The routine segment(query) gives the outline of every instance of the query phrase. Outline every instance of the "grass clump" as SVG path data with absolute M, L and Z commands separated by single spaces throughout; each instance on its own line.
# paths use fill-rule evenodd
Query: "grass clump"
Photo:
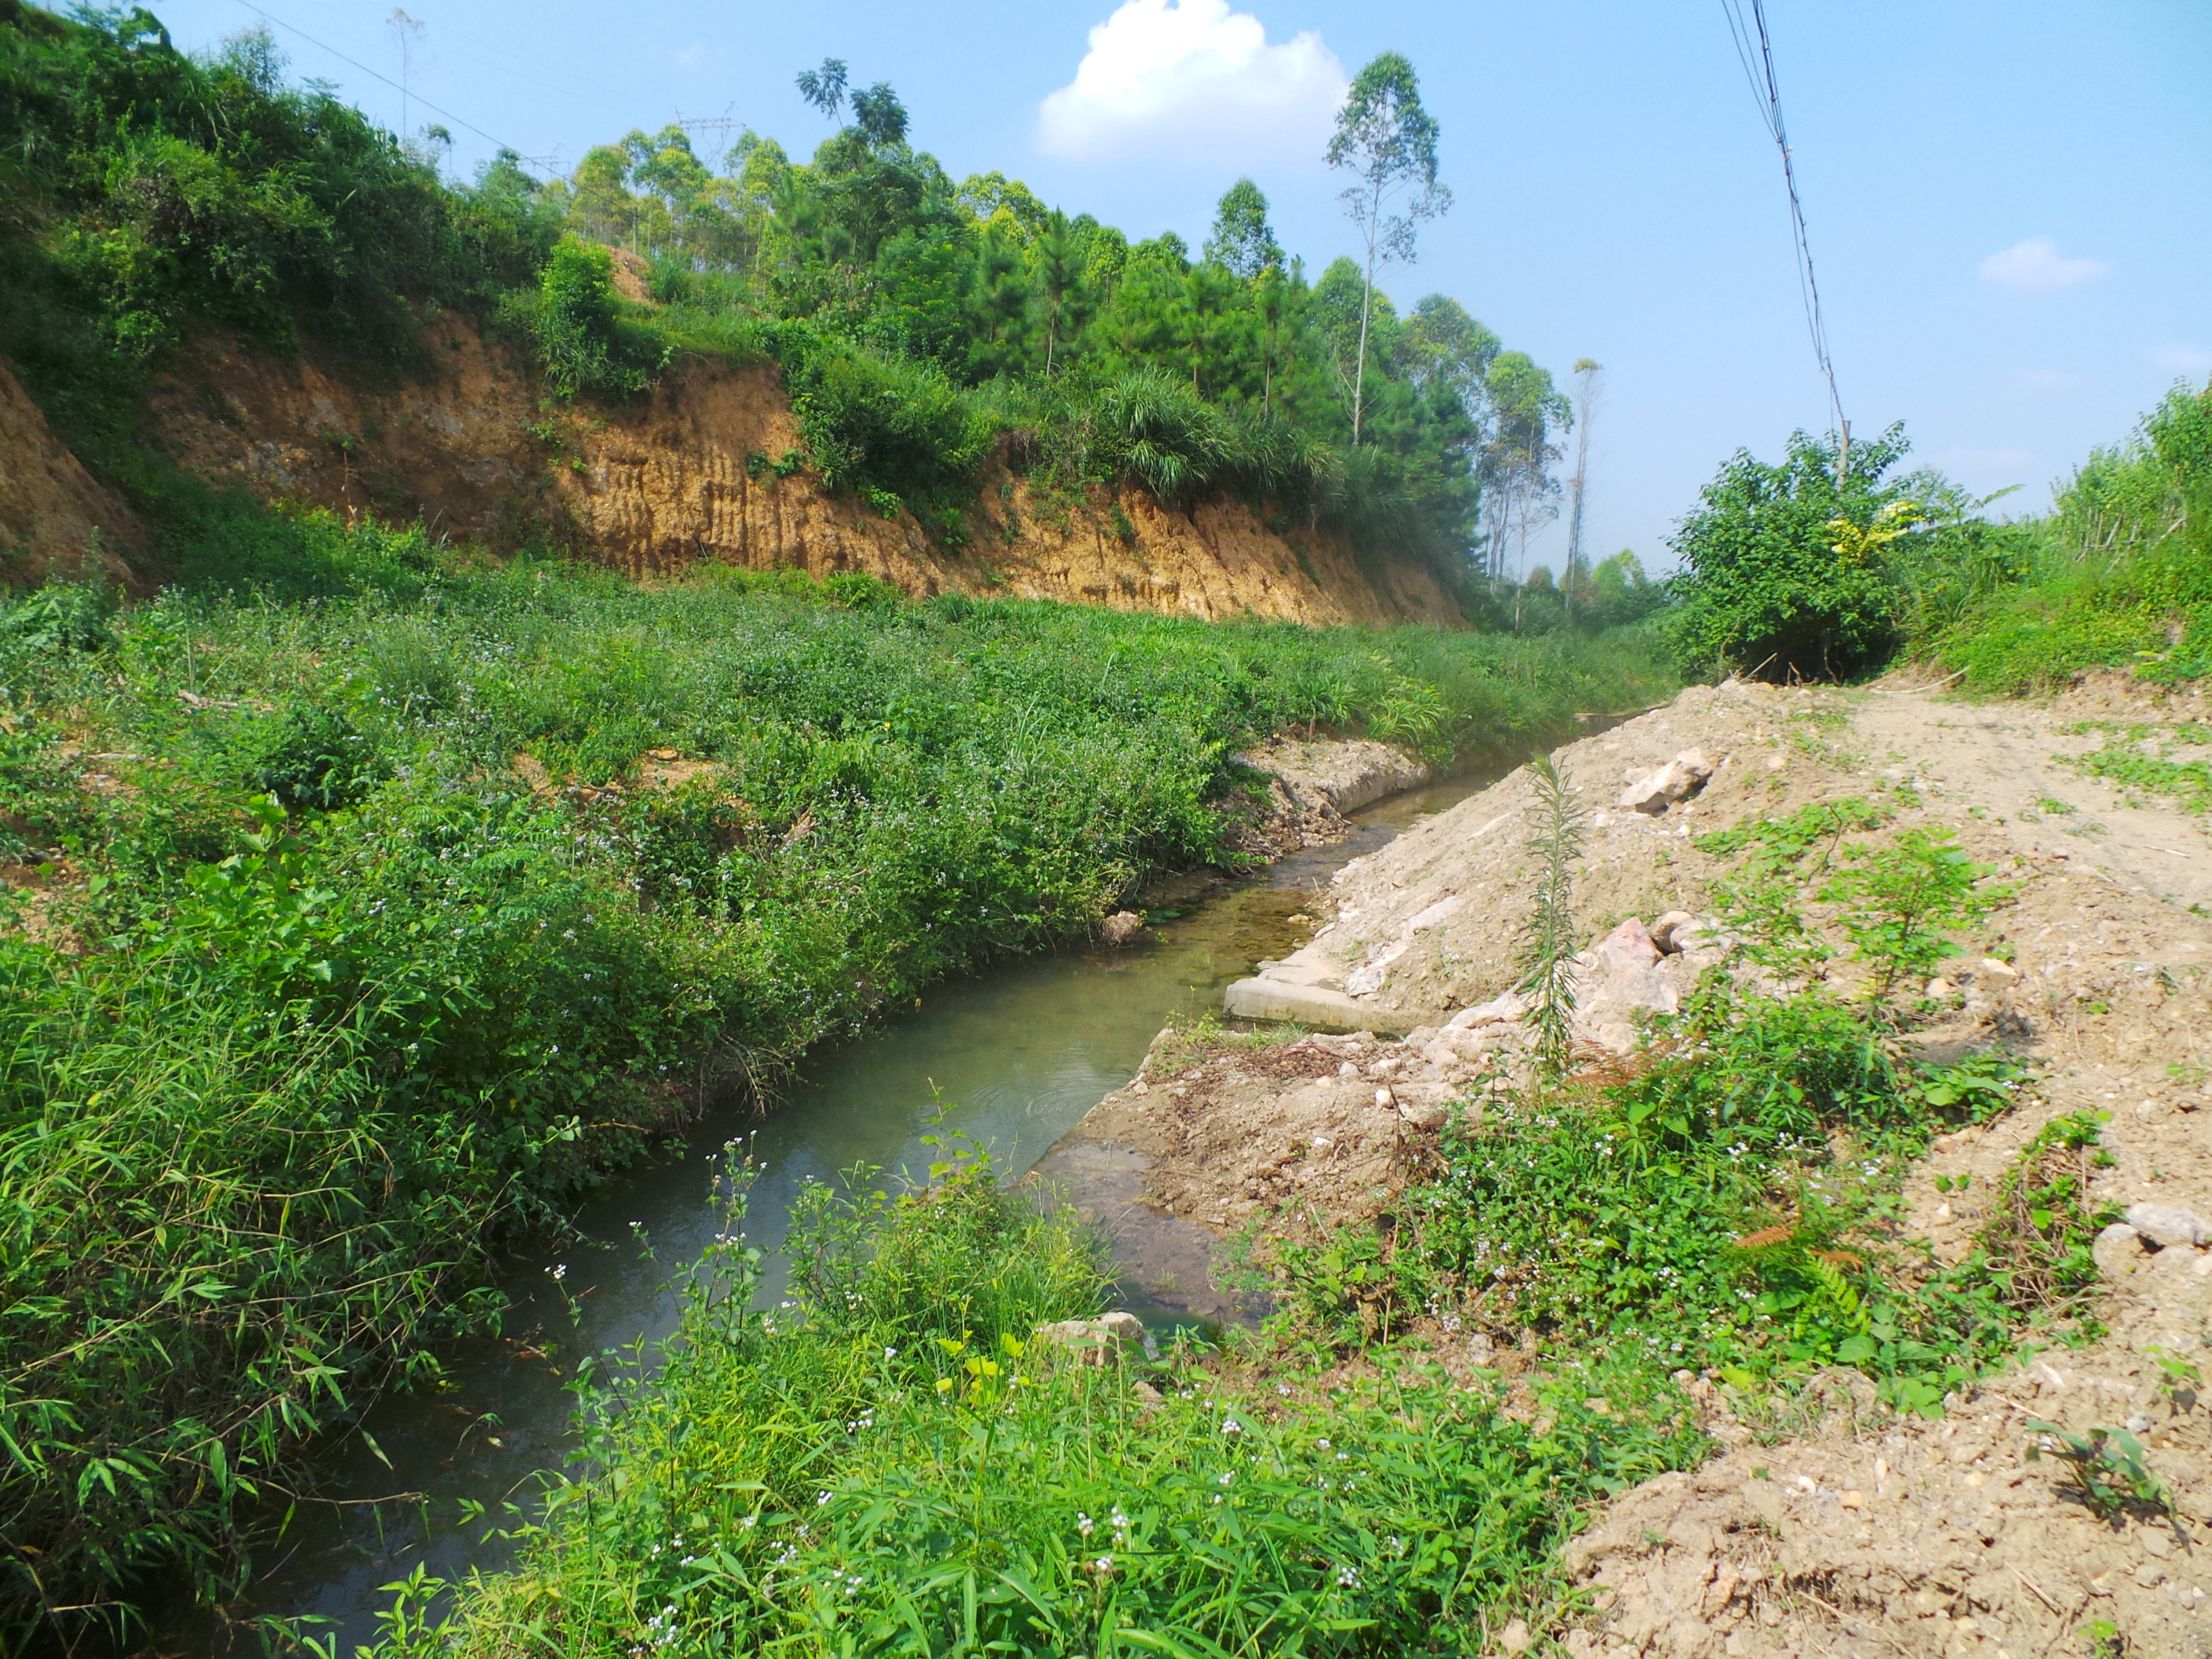
M 1674 1412 L 1632 1424 L 1564 1397 L 1529 1424 L 1403 1356 L 1352 1382 L 1249 1376 L 1227 1354 L 1182 1346 L 1163 1358 L 1087 1365 L 1033 1335 L 1039 1322 L 1097 1311 L 1105 1279 L 1073 1220 L 999 1189 L 981 1159 L 962 1159 L 931 1188 L 896 1199 L 812 1189 L 798 1218 L 794 1307 L 750 1311 L 751 1260 L 733 1239 L 695 1273 L 684 1328 L 655 1385 L 614 1384 L 592 1401 L 590 1455 L 610 1474 L 559 1486 L 514 1574 L 472 1581 L 449 1622 L 422 1616 L 438 1583 L 418 1577 L 391 1617 L 379 1658 L 507 1649 L 522 1629 L 573 1653 L 883 1650 L 1450 1653 L 1480 1643 L 1484 1614 L 1539 1582 L 1582 1503 L 1683 1460 L 1698 1443 Z
M 1289 724 L 1369 730 L 1414 687 L 1436 713 L 1429 738 L 1443 755 L 1526 744 L 1584 708 L 1645 698 L 1636 659 L 1575 643 L 1209 624 L 1036 604 L 903 601 L 878 582 L 707 572 L 644 592 L 605 574 L 529 562 L 488 568 L 410 532 L 250 514 L 210 500 L 194 508 L 196 585 L 122 611 L 82 590 L 50 589 L 0 608 L 0 842 L 14 926 L 0 932 L 0 1165 L 10 1183 L 0 1320 L 0 1530 L 21 1546 L 3 1569 L 16 1616 L 68 1605 L 104 1618 L 134 1579 L 172 1565 L 214 1595 L 245 1569 L 244 1506 L 295 1483 L 293 1449 L 391 1379 L 428 1374 L 424 1342 L 496 1318 L 480 1286 L 489 1251 L 520 1228 L 558 1227 L 577 1188 L 704 1103 L 774 1084 L 808 1044 L 854 1031 L 934 981 L 994 957 L 1079 939 L 1155 871 L 1224 862 L 1235 747 Z

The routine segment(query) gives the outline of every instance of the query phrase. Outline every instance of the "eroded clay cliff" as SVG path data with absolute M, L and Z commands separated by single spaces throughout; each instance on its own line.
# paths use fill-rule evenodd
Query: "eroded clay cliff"
M 132 560 L 144 554 L 144 536 L 123 502 L 91 477 L 59 439 L 4 362 L 0 361 L 0 557 L 4 557 L 4 579 L 17 582 L 35 582 L 51 574 L 78 579 L 106 579 L 136 585 Z
M 682 360 L 635 406 L 547 410 L 517 355 L 456 313 L 430 325 L 428 368 L 406 379 L 359 373 L 313 353 L 287 357 L 205 344 L 185 356 L 151 403 L 152 436 L 190 470 L 277 498 L 409 522 L 501 548 L 544 538 L 637 576 L 672 573 L 700 562 L 880 575 L 913 593 L 1002 594 L 1221 618 L 1245 614 L 1310 623 L 1422 622 L 1455 626 L 1458 614 L 1428 572 L 1407 561 L 1361 562 L 1327 532 L 1273 533 L 1243 504 L 1218 499 L 1173 512 L 1135 488 L 1071 500 L 1044 497 L 1001 464 L 988 467 L 971 513 L 969 545 L 955 552 L 935 545 L 909 514 L 887 520 L 863 501 L 830 495 L 806 469 L 781 477 L 769 462 L 800 447 L 776 368 Z

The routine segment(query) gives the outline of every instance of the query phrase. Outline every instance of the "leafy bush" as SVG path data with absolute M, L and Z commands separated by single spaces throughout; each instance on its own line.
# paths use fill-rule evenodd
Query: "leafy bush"
M 1783 462 L 1767 465 L 1741 451 L 1725 465 L 1670 542 L 1683 564 L 1674 587 L 1680 605 L 1668 621 L 1668 638 L 1685 668 L 1728 667 L 1773 678 L 1832 679 L 1881 665 L 1896 641 L 1892 588 L 1872 538 L 1902 528 L 1906 497 L 1899 485 L 1882 482 L 1907 449 L 1899 427 L 1852 447 L 1848 472 L 1840 477 L 1838 446 L 1801 432 L 1792 434 Z
M 507 290 L 532 282 L 557 231 L 540 198 L 510 156 L 493 165 L 471 191 L 443 187 L 433 167 L 324 88 L 286 86 L 282 59 L 265 30 L 251 30 L 205 59 L 183 54 L 147 10 L 82 9 L 65 19 L 28 5 L 0 11 L 0 147 L 11 157 L 10 188 L 24 206 L 0 225 L 0 345 L 67 437 L 118 475 L 131 471 L 124 453 L 150 362 L 194 331 L 213 325 L 281 348 L 307 333 L 386 359 L 419 356 L 416 301 L 488 308 Z
M 2064 684 L 2085 669 L 2127 665 L 2152 678 L 2196 679 L 2212 671 L 2212 388 L 2175 387 L 2127 445 L 2095 452 L 2058 493 L 2050 515 L 1990 530 L 1982 542 L 2001 555 L 1963 568 L 1955 562 L 1939 575 L 1962 595 L 1954 605 L 1933 611 L 1911 630 L 1912 645 L 1978 692 L 2013 692 Z
M 666 361 L 669 349 L 648 331 L 624 322 L 611 280 L 611 257 L 605 247 L 567 237 L 555 247 L 540 277 L 532 318 L 547 390 L 558 399 L 570 400 L 586 393 L 625 397 L 643 391 Z
M 1839 921 L 1872 973 L 1872 995 L 1886 997 L 1900 979 L 1925 978 L 1938 963 L 1957 952 L 1953 931 L 1984 917 L 2011 895 L 2011 889 L 1981 885 L 1993 870 L 1973 863 L 1947 831 L 1915 829 L 1902 832 L 1886 848 L 1863 843 L 1843 848 L 1841 856 L 1856 867 L 1838 872 L 1821 890 L 1822 898 L 1840 907 Z
M 972 496 L 977 472 L 991 441 L 990 424 L 937 366 L 828 338 L 802 325 L 789 325 L 775 332 L 795 416 L 812 463 L 832 489 L 890 491 L 933 530 L 958 536 L 956 515 Z

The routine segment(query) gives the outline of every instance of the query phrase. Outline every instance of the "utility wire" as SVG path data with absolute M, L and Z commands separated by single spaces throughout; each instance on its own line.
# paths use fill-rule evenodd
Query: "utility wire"
M 1802 303 L 1817 362 L 1830 392 L 1832 410 L 1839 433 L 1838 485 L 1849 476 L 1850 424 L 1844 413 L 1827 337 L 1803 209 L 1781 104 L 1770 35 L 1761 0 L 1750 0 L 1751 17 L 1747 24 L 1741 0 L 1720 0 L 1736 52 L 1765 126 L 1780 153 L 1790 209 Z
M 423 103 L 426 107 L 553 178 L 556 170 L 541 159 L 523 155 L 517 147 L 507 143 L 371 69 L 247 0 L 237 0 L 243 8 L 275 24 L 364 74 L 403 94 L 402 97 Z

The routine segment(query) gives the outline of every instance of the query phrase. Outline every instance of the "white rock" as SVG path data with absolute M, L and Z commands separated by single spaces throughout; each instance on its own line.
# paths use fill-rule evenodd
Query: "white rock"
M 1662 951 L 1639 920 L 1632 917 L 1622 922 L 1592 947 L 1607 970 L 1647 968 L 1655 965 Z
M 1671 762 L 1666 765 L 1645 774 L 1628 784 L 1617 799 L 1620 807 L 1655 816 L 1663 814 L 1674 803 L 1688 794 L 1693 782 L 1686 770 Z
M 1035 1333 L 1037 1341 L 1073 1351 L 1079 1364 L 1103 1366 L 1130 1349 L 1142 1349 L 1146 1334 L 1140 1320 L 1126 1311 L 1115 1311 L 1094 1320 L 1067 1320 L 1040 1326 Z
M 1985 957 L 1980 960 L 1979 971 L 1984 978 L 2000 985 L 2018 981 L 2020 973 L 2013 965 L 1992 957 Z
M 2124 1223 L 2115 1223 L 2102 1230 L 2093 1244 L 2093 1257 L 2100 1271 L 2109 1278 L 2120 1278 L 2130 1273 L 2145 1260 L 2144 1237 Z
M 1631 781 L 1618 799 L 1620 806 L 1656 816 L 1665 812 L 1669 806 L 1696 793 L 1713 774 L 1716 765 L 1700 749 L 1685 750 L 1664 765 Z
M 1131 943 L 1141 935 L 1144 927 L 1142 916 L 1133 911 L 1123 910 L 1105 918 L 1100 924 L 1100 936 L 1103 943 L 1112 946 L 1122 946 Z
M 1428 906 L 1412 917 L 1406 925 L 1406 930 L 1409 934 L 1424 931 L 1437 924 L 1460 909 L 1464 901 L 1458 896 L 1450 896 Z
M 1482 1005 L 1458 1011 L 1446 1023 L 1446 1030 L 1463 1030 L 1491 1023 L 1517 1021 L 1522 1018 L 1529 1006 L 1527 1000 L 1510 990 Z
M 1519 1028 L 1498 1023 L 1475 1028 L 1445 1029 L 1423 1049 L 1422 1058 L 1430 1066 L 1442 1067 L 1457 1061 L 1469 1060 L 1503 1045 L 1509 1033 L 1517 1036 Z
M 1689 912 L 1673 910 L 1664 914 L 1653 923 L 1650 930 L 1650 938 L 1661 952 L 1674 952 L 1683 948 L 1676 940 L 1677 931 L 1686 925 L 1694 926 L 1695 919 Z
M 2129 1207 L 2123 1215 L 2125 1224 L 2160 1247 L 2212 1244 L 2212 1224 L 2191 1211 L 2181 1207 L 2140 1202 Z

